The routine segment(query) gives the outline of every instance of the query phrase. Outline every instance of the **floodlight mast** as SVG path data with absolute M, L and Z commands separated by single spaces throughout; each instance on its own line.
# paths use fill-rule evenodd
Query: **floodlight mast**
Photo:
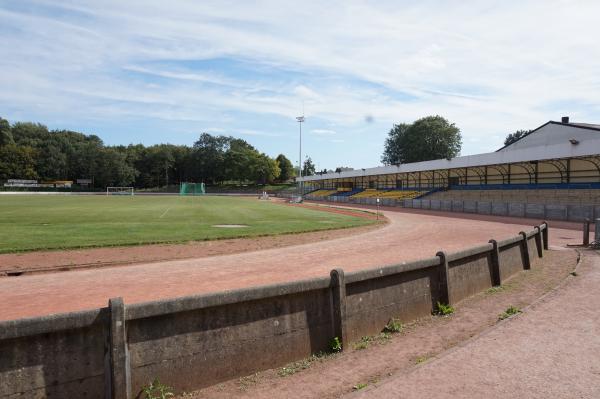
M 304 114 L 301 116 L 296 117 L 296 119 L 299 124 L 299 172 L 298 174 L 299 178 L 302 178 L 302 128 L 302 124 L 305 120 Z M 298 189 L 300 200 L 302 199 L 302 182 L 298 180 Z

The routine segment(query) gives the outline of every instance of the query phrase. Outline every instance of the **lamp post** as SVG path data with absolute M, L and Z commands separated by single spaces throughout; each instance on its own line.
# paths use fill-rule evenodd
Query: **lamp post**
M 301 180 L 302 176 L 302 124 L 305 120 L 304 114 L 301 116 L 296 117 L 296 119 L 299 124 L 299 173 L 298 175 Z M 302 189 L 302 183 L 299 179 L 298 184 L 299 201 L 301 201 L 303 196 Z

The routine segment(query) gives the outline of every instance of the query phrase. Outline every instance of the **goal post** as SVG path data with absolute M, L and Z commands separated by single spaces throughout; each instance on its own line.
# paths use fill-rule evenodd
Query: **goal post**
M 134 187 L 112 187 L 110 186 L 106 188 L 106 195 L 128 195 L 133 196 L 134 194 Z
M 205 194 L 205 187 L 204 183 L 194 183 L 182 182 L 180 185 L 180 195 L 182 196 L 195 195 L 201 195 Z

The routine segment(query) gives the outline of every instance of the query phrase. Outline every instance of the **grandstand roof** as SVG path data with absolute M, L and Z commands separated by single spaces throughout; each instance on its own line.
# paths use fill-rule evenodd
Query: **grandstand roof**
M 565 135 L 572 136 L 568 138 L 576 138 L 581 135 L 580 132 L 575 131 L 572 129 L 584 129 L 586 130 L 600 132 L 600 125 L 596 124 L 580 123 L 575 123 L 550 121 L 529 132 L 512 143 L 504 146 L 496 151 L 503 151 L 514 148 L 515 145 L 519 147 L 523 146 L 523 143 L 529 143 L 532 141 L 534 146 L 536 141 L 540 140 L 533 140 L 529 136 L 533 135 L 537 138 L 543 135 L 543 139 L 547 141 L 548 139 L 556 141 L 563 140 L 565 139 Z M 557 134 L 551 134 L 557 130 L 556 128 L 561 131 Z M 592 133 L 591 134 L 596 135 L 596 133 Z
M 451 159 L 443 159 L 389 166 L 385 166 L 303 177 L 297 180 L 301 181 L 312 181 L 398 173 L 452 169 L 460 168 L 503 164 L 589 156 L 600 154 L 600 125 L 572 123 L 565 123 L 549 121 L 514 143 L 495 152 L 458 157 Z

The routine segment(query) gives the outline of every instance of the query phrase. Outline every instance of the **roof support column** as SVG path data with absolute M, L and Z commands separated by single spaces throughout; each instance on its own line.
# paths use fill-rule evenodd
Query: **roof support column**
M 488 169 L 487 164 L 484 168 L 485 173 L 484 174 L 484 180 L 486 186 L 488 183 Z

